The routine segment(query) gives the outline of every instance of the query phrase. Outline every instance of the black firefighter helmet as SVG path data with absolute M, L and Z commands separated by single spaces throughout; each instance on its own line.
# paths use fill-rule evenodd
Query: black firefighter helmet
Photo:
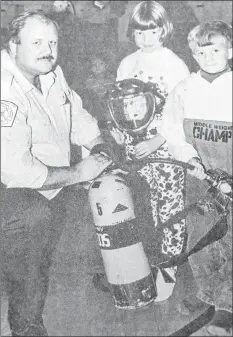
M 109 87 L 105 97 L 109 112 L 116 127 L 123 131 L 127 131 L 135 133 L 142 131 L 148 126 L 155 117 L 156 114 L 161 115 L 161 111 L 165 102 L 165 99 L 160 90 L 157 84 L 149 82 L 146 83 L 140 80 L 132 78 L 134 79 L 127 79 L 116 82 Z M 104 123 L 112 124 L 111 120 Z

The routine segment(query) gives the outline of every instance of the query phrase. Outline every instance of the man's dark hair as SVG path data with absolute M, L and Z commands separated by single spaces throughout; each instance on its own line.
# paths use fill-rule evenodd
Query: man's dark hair
M 9 50 L 9 42 L 11 41 L 17 44 L 20 44 L 20 33 L 24 27 L 28 19 L 33 18 L 39 19 L 42 22 L 47 23 L 45 24 L 53 23 L 54 25 L 57 29 L 59 31 L 58 23 L 54 20 L 48 15 L 41 10 L 37 10 L 39 11 L 25 11 L 14 17 L 10 23 L 9 24 L 7 35 L 6 39 L 4 43 L 4 47 L 8 52 Z

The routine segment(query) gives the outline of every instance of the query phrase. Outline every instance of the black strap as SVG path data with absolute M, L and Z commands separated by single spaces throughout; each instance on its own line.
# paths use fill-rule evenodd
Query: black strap
M 181 253 L 179 256 L 175 256 L 165 262 L 158 264 L 158 267 L 165 268 L 177 266 L 181 265 L 188 260 L 188 257 L 193 254 L 196 253 L 211 243 L 220 239 L 227 233 L 228 226 L 227 225 L 227 216 L 228 212 L 221 209 L 222 214 L 221 214 L 220 218 L 212 227 L 206 234 L 204 237 L 202 237 L 190 251 Z M 163 223 L 163 226 L 170 228 L 176 223 L 183 219 L 185 219 L 191 211 L 197 211 L 199 214 L 200 212 L 199 200 L 198 202 L 189 205 L 169 219 L 167 222 Z M 157 163 L 172 164 L 186 168 L 193 169 L 192 165 L 176 160 L 168 158 L 151 158 L 150 161 L 152 163 Z M 130 161 L 134 171 L 140 169 L 143 163 L 148 163 L 148 158 L 145 160 L 134 160 Z M 127 163 L 124 164 L 127 166 Z
M 200 239 L 192 249 L 188 252 L 181 253 L 179 256 L 174 256 L 169 260 L 158 265 L 158 267 L 165 268 L 181 265 L 188 260 L 189 256 L 199 251 L 208 245 L 214 242 L 219 240 L 226 234 L 228 229 L 227 220 L 227 216 L 228 212 L 225 210 L 221 215 L 220 219 L 219 219 L 205 235 L 205 236 Z M 169 228 L 174 224 L 185 218 L 191 211 L 197 211 L 200 213 L 199 201 L 190 205 L 183 210 L 179 212 L 171 218 L 165 223 L 162 224 Z M 173 164 L 187 169 L 188 168 L 192 170 L 193 166 L 187 163 L 180 161 L 168 158 L 150 158 L 150 163 L 156 163 Z M 147 159 L 127 161 L 121 163 L 120 168 L 127 170 L 140 170 L 142 163 L 148 163 L 148 157 Z
M 105 155 L 111 156 L 112 152 L 112 148 L 110 144 L 104 143 L 100 143 L 95 145 L 91 148 L 90 155 L 96 154 L 100 154 L 101 152 L 107 154 Z
M 215 306 L 209 306 L 202 314 L 180 329 L 176 331 L 169 335 L 167 336 L 170 337 L 175 337 L 179 336 L 180 337 L 185 336 L 183 337 L 191 336 L 197 331 L 204 326 L 210 322 L 210 321 L 213 317 L 215 313 Z
M 197 210 L 199 212 L 198 202 L 191 204 L 183 209 L 183 210 L 178 212 L 164 223 L 163 224 L 166 228 L 171 229 L 174 224 L 180 222 L 180 220 L 185 219 L 190 212 L 190 211 Z
M 90 155 L 97 154 L 101 154 L 101 153 L 106 155 L 111 159 L 112 159 L 114 163 L 116 163 L 120 162 L 122 157 L 122 153 L 121 149 L 119 145 L 115 143 L 101 143 L 94 145 L 90 152 Z
M 189 256 L 199 251 L 208 245 L 212 243 L 221 239 L 227 232 L 228 228 L 227 222 L 227 218 L 228 210 L 218 209 L 220 213 L 220 218 L 211 228 L 196 244 L 189 252 L 184 252 L 177 256 L 172 257 L 171 259 L 158 265 L 160 267 L 164 268 L 181 265 L 188 260 Z M 190 205 L 181 211 L 176 214 L 165 223 L 162 225 L 170 228 L 176 223 L 183 219 L 185 219 L 191 211 L 196 211 L 200 214 L 200 209 L 199 202 L 201 201 L 197 201 L 197 202 Z M 160 158 L 154 158 L 149 161 L 155 163 L 176 164 L 174 165 L 180 166 L 187 169 L 187 168 L 192 169 L 192 165 L 176 160 L 172 159 Z M 134 159 L 134 163 L 136 167 L 145 160 L 141 160 L 135 161 Z
M 179 266 L 186 262 L 191 255 L 198 252 L 199 251 L 208 245 L 209 245 L 214 242 L 219 240 L 226 234 L 228 229 L 227 220 L 227 215 L 225 214 L 220 217 L 220 218 L 211 228 L 196 244 L 189 252 L 185 252 L 180 254 L 179 256 L 175 256 L 173 257 L 169 260 L 158 265 L 158 267 L 165 268 L 177 266 Z

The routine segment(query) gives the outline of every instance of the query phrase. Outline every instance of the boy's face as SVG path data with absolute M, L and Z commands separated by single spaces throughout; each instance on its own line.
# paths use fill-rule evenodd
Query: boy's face
M 227 40 L 222 36 L 214 36 L 211 40 L 211 44 L 206 46 L 199 47 L 197 46 L 193 56 L 199 65 L 201 69 L 207 72 L 212 74 L 217 73 L 222 71 L 226 68 L 228 64 L 228 60 L 231 58 L 229 46 Z
M 155 52 L 153 51 L 160 49 L 162 46 L 162 42 L 161 44 L 160 37 L 162 32 L 162 28 L 160 27 L 157 28 L 145 30 L 138 30 L 138 29 L 134 31 L 134 37 L 136 45 L 144 52 L 147 53 Z

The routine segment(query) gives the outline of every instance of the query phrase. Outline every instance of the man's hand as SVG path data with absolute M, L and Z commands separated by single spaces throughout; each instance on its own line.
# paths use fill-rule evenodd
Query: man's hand
M 191 158 L 187 163 L 195 167 L 193 168 L 195 169 L 188 169 L 187 172 L 191 175 L 201 180 L 204 180 L 206 177 L 206 175 L 204 167 L 196 158 Z
M 77 173 L 79 177 L 79 182 L 83 182 L 92 180 L 99 176 L 108 166 L 112 164 L 112 160 L 108 157 L 100 154 L 95 154 L 89 156 L 85 158 L 80 162 L 74 166 L 74 169 Z

